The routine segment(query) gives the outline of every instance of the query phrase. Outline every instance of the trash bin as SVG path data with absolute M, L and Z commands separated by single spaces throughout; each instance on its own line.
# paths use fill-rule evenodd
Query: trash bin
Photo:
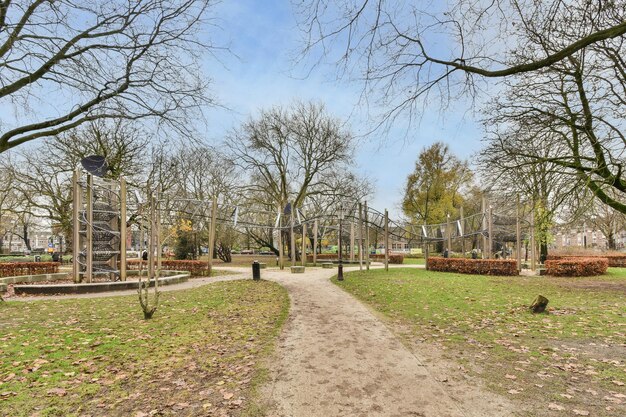
M 52 261 L 55 262 L 59 262 L 59 253 L 55 252 L 52 255 Z
M 34 261 L 37 262 L 41 262 L 41 256 L 39 255 L 35 255 L 34 257 Z
M 260 263 L 256 259 L 252 264 L 252 270 L 253 280 L 260 280 Z

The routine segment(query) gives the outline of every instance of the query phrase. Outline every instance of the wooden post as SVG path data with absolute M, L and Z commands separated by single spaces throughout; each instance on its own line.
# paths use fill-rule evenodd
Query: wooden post
M 535 236 L 534 238 L 535 230 L 534 202 L 534 200 L 531 208 L 530 233 L 531 260 L 531 270 L 534 272 L 536 269 L 536 263 L 535 240 Z
M 386 208 L 384 214 L 385 215 L 384 224 L 384 234 L 385 256 L 385 270 L 388 271 L 389 265 L 389 238 L 388 211 Z
M 459 220 L 461 228 L 459 231 L 462 234 L 460 235 L 461 241 L 461 247 L 462 257 L 465 258 L 465 246 L 464 242 L 465 240 L 464 236 L 465 232 L 464 215 L 464 209 L 462 205 L 460 208 L 460 218 Z
M 429 250 L 430 246 L 428 240 L 425 240 L 424 250 L 425 268 L 427 270 L 428 270 L 429 260 Z
M 301 253 L 301 263 L 303 267 L 305 267 L 307 258 L 306 251 L 306 232 L 307 230 L 306 223 L 302 223 L 302 243 L 301 248 L 302 246 Z
M 160 276 L 162 265 L 162 259 L 161 236 L 161 226 L 160 203 L 160 195 L 159 191 L 156 191 L 155 202 L 155 235 L 156 257 L 155 282 L 155 286 L 157 285 L 156 282 Z
M 365 233 L 365 256 L 366 270 L 369 271 L 370 265 L 370 260 L 369 262 L 370 257 L 369 252 L 370 252 L 369 248 L 370 248 L 369 236 L 368 215 L 368 208 L 367 201 L 365 201 L 364 206 L 364 211 Z
M 126 193 L 127 193 L 126 186 L 126 182 L 125 178 L 121 177 L 120 180 L 120 281 L 127 281 L 126 259 L 127 241 L 127 230 L 126 226 L 127 218 Z
M 318 222 L 317 218 L 314 222 L 313 231 L 314 240 L 313 245 L 313 265 L 316 266 L 317 257 L 318 237 Z
M 353 220 L 350 224 L 350 252 L 349 250 L 350 256 L 350 262 L 354 262 L 355 255 L 354 251 L 355 239 L 355 226 Z
M 358 247 L 359 247 L 358 251 L 359 259 L 359 267 L 361 272 L 363 268 L 363 208 L 361 203 L 359 201 L 358 205 L 359 215 L 359 243 Z
M 147 279 L 149 283 L 149 281 L 154 278 L 154 246 L 155 224 L 155 199 L 152 193 L 150 186 L 148 186 L 148 198 L 150 202 L 149 228 L 148 245 L 148 275 Z
M 86 235 L 86 281 L 91 283 L 93 278 L 93 176 L 89 174 L 87 175 L 86 206 L 86 218 L 87 216 Z
M 80 213 L 82 206 L 82 191 L 79 183 L 80 173 L 78 169 L 73 172 L 73 252 L 73 278 L 75 283 L 82 282 L 80 270 L 79 257 L 81 245 L 80 244 Z
M 450 213 L 447 213 L 446 220 L 447 247 L 449 255 L 449 257 L 452 251 L 451 241 L 452 235 L 450 220 Z
M 492 204 L 489 205 L 488 218 L 488 259 L 492 259 L 493 241 L 493 209 L 491 205 Z
M 296 249 L 294 229 L 294 214 L 295 206 L 293 202 L 291 203 L 290 218 L 290 237 L 291 259 L 291 266 L 296 266 Z
M 487 218 L 486 199 L 484 195 L 483 193 L 481 205 L 482 215 L 482 251 L 481 258 L 484 259 L 485 257 L 485 252 L 487 252 L 487 238 L 485 234 L 487 230 Z
M 209 275 L 212 271 L 214 249 L 217 218 L 217 197 L 218 196 L 214 195 L 212 200 L 211 215 L 211 219 L 209 234 L 209 243 L 208 254 L 209 256 L 208 263 Z
M 278 235 L 279 257 L 279 266 L 280 270 L 284 270 L 284 250 L 282 238 L 282 205 L 279 205 L 278 218 Z
M 520 198 L 517 194 L 516 215 L 516 252 L 517 266 L 518 272 L 521 271 L 521 238 L 520 215 Z

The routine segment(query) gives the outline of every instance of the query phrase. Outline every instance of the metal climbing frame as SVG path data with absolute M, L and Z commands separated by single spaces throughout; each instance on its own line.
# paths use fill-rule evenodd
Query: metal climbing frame
M 110 280 L 126 280 L 126 185 L 123 177 L 119 181 L 104 179 L 88 174 L 83 178 L 80 171 L 76 170 L 73 179 L 73 272 L 75 282 L 92 282 L 95 276 L 108 276 Z

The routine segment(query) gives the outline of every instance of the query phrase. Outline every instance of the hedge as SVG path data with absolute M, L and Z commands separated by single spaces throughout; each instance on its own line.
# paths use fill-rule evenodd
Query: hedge
M 208 265 L 208 261 L 190 260 L 161 260 L 161 266 L 163 270 L 187 271 L 193 276 L 204 276 L 209 275 Z M 147 261 L 132 259 L 127 261 L 127 269 L 132 270 L 147 269 Z
M 404 259 L 404 255 L 402 254 L 396 254 L 390 253 L 389 256 L 389 263 L 392 264 L 403 264 Z M 374 254 L 370 255 L 370 260 L 374 260 L 384 262 L 385 258 L 385 254 Z
M 467 274 L 488 275 L 511 276 L 518 275 L 517 263 L 516 260 L 504 259 L 474 259 L 454 258 L 428 257 L 428 269 L 432 271 L 447 272 L 453 272 Z
M 0 263 L 0 277 L 20 276 L 27 275 L 58 273 L 60 264 L 57 262 L 10 262 L 6 263 Z
M 576 258 L 562 259 L 556 259 L 546 260 L 545 265 L 547 275 L 556 276 L 576 277 L 579 276 L 593 276 L 605 274 L 609 266 L 609 261 L 607 258 L 595 257 L 589 257 L 585 258 L 577 257 Z
M 626 267 L 626 254 L 607 254 L 605 255 L 548 255 L 547 260 L 558 260 L 581 259 L 608 259 L 608 267 Z

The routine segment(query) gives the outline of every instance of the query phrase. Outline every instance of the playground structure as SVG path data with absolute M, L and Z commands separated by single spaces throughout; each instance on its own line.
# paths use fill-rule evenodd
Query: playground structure
M 73 176 L 73 274 L 75 282 L 92 282 L 95 276 L 108 276 L 111 281 L 126 281 L 126 183 L 123 177 L 118 180 L 103 179 L 90 173 L 83 176 L 80 171 L 76 170 Z
M 349 261 L 369 270 L 371 247 L 384 246 L 384 265 L 389 266 L 390 240 L 421 248 L 427 263 L 433 244 L 466 257 L 470 247 L 475 255 L 483 258 L 512 257 L 514 246 L 519 271 L 522 265 L 521 257 L 522 241 L 527 241 L 530 251 L 531 269 L 536 269 L 536 253 L 532 212 L 528 222 L 521 214 L 519 200 L 514 215 L 496 214 L 484 197 L 481 212 L 465 217 L 461 207 L 459 219 L 447 218 L 446 223 L 430 225 L 406 224 L 390 219 L 387 210 L 381 212 L 368 207 L 367 202 L 347 201 L 337 205 L 334 211 L 306 216 L 307 205 L 296 207 L 293 203 L 281 204 L 275 212 L 255 208 L 218 204 L 217 195 L 210 200 L 176 198 L 148 191 L 146 201 L 141 203 L 138 196 L 134 215 L 148 255 L 147 270 L 149 278 L 158 278 L 160 274 L 163 241 L 161 235 L 163 213 L 177 213 L 205 220 L 209 232 L 208 253 L 210 270 L 212 266 L 217 223 L 228 225 L 239 232 L 245 233 L 251 229 L 267 229 L 271 231 L 278 251 L 278 265 L 282 270 L 285 266 L 285 235 L 289 241 L 292 267 L 306 265 L 308 240 L 313 248 L 319 248 L 320 224 L 324 224 L 324 234 L 337 233 L 338 262 Z M 128 222 L 127 209 L 128 190 L 124 178 L 116 180 L 105 179 L 76 170 L 73 179 L 74 200 L 73 211 L 73 243 L 74 255 L 73 270 L 75 282 L 92 282 L 96 276 L 106 276 L 111 281 L 127 281 L 126 256 Z M 312 250 L 313 265 L 317 265 L 317 250 Z M 301 248 L 295 247 L 298 237 L 301 241 Z
M 338 244 L 337 261 L 358 262 L 361 268 L 370 268 L 370 251 L 382 241 L 385 266 L 389 265 L 390 239 L 406 242 L 409 246 L 422 248 L 424 255 L 427 259 L 434 244 L 465 256 L 472 253 L 465 249 L 473 249 L 476 256 L 483 258 L 517 258 L 518 270 L 522 269 L 522 247 L 525 243 L 529 251 L 531 269 L 536 269 L 536 253 L 532 210 L 524 214 L 520 203 L 499 214 L 495 213 L 489 201 L 484 197 L 481 212 L 464 217 L 462 208 L 458 219 L 453 220 L 448 216 L 446 223 L 429 225 L 409 225 L 390 219 L 387 210 L 381 212 L 368 207 L 367 202 L 346 201 L 336 205 L 335 210 L 321 214 L 306 215 L 309 207 L 305 205 L 296 208 L 294 203 L 279 204 L 277 212 L 225 204 L 210 203 L 215 209 L 211 215 L 211 222 L 230 225 L 242 234 L 251 229 L 270 229 L 278 252 L 277 263 L 282 270 L 285 266 L 287 245 L 289 249 L 291 266 L 306 266 L 307 247 L 317 248 L 322 234 L 336 233 Z M 313 265 L 317 264 L 317 250 L 312 250 Z M 193 213 L 183 208 L 179 208 L 180 212 Z M 323 223 L 326 232 L 319 232 Z M 198 204 L 210 204 L 195 199 Z M 296 244 L 299 239 L 302 245 Z

